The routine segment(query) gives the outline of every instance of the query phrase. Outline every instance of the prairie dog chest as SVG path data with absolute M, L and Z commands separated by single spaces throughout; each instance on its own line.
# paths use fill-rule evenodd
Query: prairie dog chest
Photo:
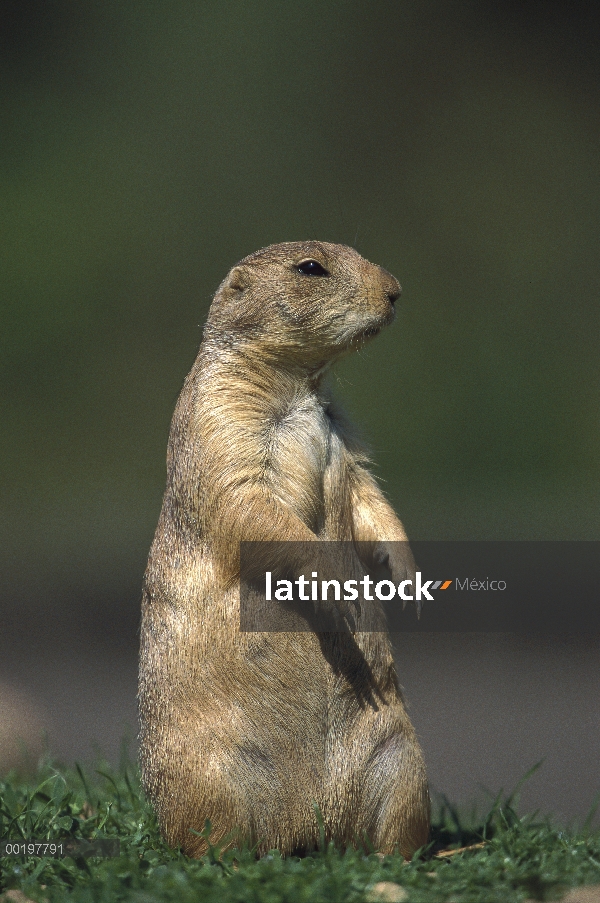
M 327 413 L 327 404 L 314 395 L 308 395 L 295 399 L 270 422 L 266 438 L 267 475 L 271 490 L 285 505 L 290 507 L 315 533 L 322 533 L 329 514 L 333 498 L 339 496 L 346 478 L 345 457 L 345 448 L 335 420 Z

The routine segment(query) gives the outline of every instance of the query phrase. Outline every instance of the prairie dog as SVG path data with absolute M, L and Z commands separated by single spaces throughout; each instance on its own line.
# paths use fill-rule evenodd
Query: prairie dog
M 429 839 L 429 799 L 423 757 L 400 692 L 388 634 L 381 632 L 244 633 L 239 622 L 239 545 L 242 540 L 344 540 L 369 544 L 373 562 L 384 562 L 397 583 L 411 566 L 397 541 L 407 540 L 401 523 L 368 470 L 365 452 L 322 384 L 330 363 L 359 346 L 392 322 L 400 287 L 395 278 L 348 247 L 313 241 L 273 245 L 247 257 L 231 270 L 212 301 L 198 356 L 184 384 L 172 421 L 167 456 L 167 488 L 144 579 L 139 679 L 140 755 L 144 788 L 154 806 L 165 839 L 192 856 L 202 855 L 207 845 L 199 835 L 208 818 L 212 826 L 211 842 L 254 843 L 260 853 L 276 848 L 285 854 L 306 852 L 318 846 L 320 829 L 314 806 L 321 812 L 327 837 L 342 847 L 365 838 L 384 854 L 397 848 L 408 857 Z

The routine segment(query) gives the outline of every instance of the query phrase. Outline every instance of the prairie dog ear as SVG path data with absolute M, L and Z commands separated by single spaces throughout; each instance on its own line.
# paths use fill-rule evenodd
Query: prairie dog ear
M 240 266 L 236 266 L 229 273 L 226 284 L 227 289 L 234 292 L 242 292 L 247 288 L 250 283 L 250 279 L 248 271 L 245 267 Z

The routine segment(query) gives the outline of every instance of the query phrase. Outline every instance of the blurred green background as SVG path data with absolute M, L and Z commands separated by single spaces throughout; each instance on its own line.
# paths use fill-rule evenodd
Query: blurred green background
M 1 224 L 2 509 L 0 538 L 5 673 L 26 683 L 28 655 L 39 662 L 60 648 L 65 675 L 105 647 L 133 662 L 141 580 L 162 497 L 169 421 L 185 374 L 193 362 L 212 293 L 234 262 L 268 243 L 313 238 L 350 244 L 398 276 L 404 290 L 396 324 L 365 351 L 337 367 L 338 391 L 372 447 L 378 474 L 413 538 L 600 539 L 599 305 L 600 103 L 598 78 L 600 15 L 591 3 L 400 0 L 396 2 L 219 3 L 46 0 L 7 1 L 0 12 Z

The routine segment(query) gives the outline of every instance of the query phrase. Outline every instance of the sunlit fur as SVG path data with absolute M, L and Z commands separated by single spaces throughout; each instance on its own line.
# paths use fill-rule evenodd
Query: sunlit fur
M 206 841 L 196 834 L 211 820 L 211 842 L 250 843 L 261 853 L 276 847 L 285 854 L 313 849 L 319 844 L 319 811 L 327 837 L 340 846 L 365 840 L 386 854 L 398 848 L 406 857 L 429 839 L 429 800 L 422 754 L 403 703 L 387 633 L 358 631 L 354 633 L 241 633 L 239 627 L 239 544 L 241 540 L 359 540 L 369 543 L 370 560 L 352 560 L 355 575 L 387 555 L 395 583 L 412 570 L 410 554 L 386 543 L 407 539 L 403 527 L 368 470 L 366 453 L 322 384 L 329 363 L 357 347 L 394 319 L 393 301 L 401 289 L 394 277 L 345 246 L 316 242 L 273 245 L 239 262 L 220 286 L 212 303 L 199 353 L 181 393 L 172 422 L 167 457 L 167 487 L 143 585 L 139 696 L 142 777 L 166 840 L 196 857 L 206 850 Z M 330 274 L 327 278 L 302 275 L 295 267 L 305 259 L 316 259 Z M 302 561 L 284 563 L 300 569 Z

